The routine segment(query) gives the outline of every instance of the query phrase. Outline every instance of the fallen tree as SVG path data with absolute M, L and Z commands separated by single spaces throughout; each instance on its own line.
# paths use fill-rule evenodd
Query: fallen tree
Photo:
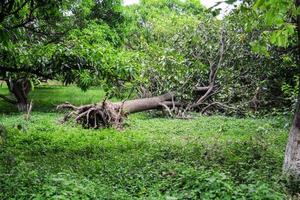
M 68 103 L 57 106 L 58 109 L 71 109 L 71 111 L 64 116 L 62 122 L 65 122 L 74 117 L 76 123 L 82 124 L 86 128 L 95 128 L 109 127 L 122 128 L 124 119 L 128 114 L 145 111 L 156 109 L 163 109 L 172 117 L 183 118 L 187 118 L 185 114 L 188 111 L 194 110 L 203 105 L 208 98 L 216 93 L 216 85 L 217 73 L 223 62 L 223 55 L 225 51 L 225 31 L 221 28 L 219 42 L 218 56 L 211 58 L 207 58 L 210 67 L 209 80 L 208 86 L 198 87 L 195 89 L 198 93 L 200 95 L 196 101 L 187 105 L 182 104 L 174 101 L 174 92 L 170 92 L 160 96 L 144 98 L 114 103 L 105 100 L 99 103 L 80 106 L 78 107 Z M 203 113 L 211 107 L 217 105 L 216 103 L 211 103 L 203 109 Z M 218 102 L 218 106 L 225 106 Z M 175 109 L 179 107 L 184 109 Z M 158 83 L 156 80 L 154 85 Z M 151 94 L 149 91 L 145 93 Z
M 163 95 L 158 96 L 154 97 L 131 100 L 120 102 L 115 102 L 115 103 L 105 100 L 99 103 L 80 106 L 75 106 L 67 102 L 58 106 L 57 105 L 57 109 L 70 109 L 71 111 L 66 114 L 62 120 L 63 123 L 73 118 L 75 122 L 80 124 L 86 128 L 93 128 L 114 127 L 119 129 L 123 127 L 123 123 L 124 119 L 128 114 L 151 110 L 156 109 L 165 109 L 170 112 L 177 107 L 181 107 L 180 103 L 174 101 L 174 92 L 170 92 Z

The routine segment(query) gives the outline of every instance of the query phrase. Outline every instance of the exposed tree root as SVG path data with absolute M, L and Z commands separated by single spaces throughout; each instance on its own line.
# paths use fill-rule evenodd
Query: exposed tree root
M 82 124 L 83 127 L 87 128 L 91 128 L 98 129 L 96 128 L 114 127 L 120 130 L 123 126 L 123 122 L 125 115 L 123 111 L 121 106 L 117 106 L 114 104 L 106 100 L 102 102 L 97 104 L 91 104 L 77 107 L 69 103 L 62 104 L 57 107 L 59 109 L 71 109 L 72 111 L 66 114 L 62 120 L 63 123 L 69 120 L 69 119 L 74 118 L 77 123 Z

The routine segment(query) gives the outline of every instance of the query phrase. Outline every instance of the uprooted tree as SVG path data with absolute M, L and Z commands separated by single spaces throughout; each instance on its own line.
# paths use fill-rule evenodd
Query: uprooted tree
M 63 104 L 58 106 L 58 109 L 72 109 L 67 113 L 62 121 L 64 122 L 71 119 L 87 128 L 116 127 L 121 129 L 124 119 L 128 114 L 156 109 L 162 110 L 172 117 L 187 118 L 187 111 L 195 110 L 202 106 L 207 109 L 204 105 L 207 100 L 216 93 L 218 85 L 217 82 L 218 71 L 224 64 L 224 55 L 227 48 L 226 25 L 217 22 L 215 18 L 209 16 L 207 21 L 196 20 L 192 26 L 189 34 L 179 36 L 185 29 L 180 30 L 178 37 L 184 38 L 177 38 L 178 44 L 176 41 L 170 45 L 179 46 L 172 51 L 179 51 L 180 45 L 185 41 L 199 39 L 199 42 L 192 43 L 190 47 L 192 50 L 188 56 L 190 60 L 196 60 L 200 66 L 192 66 L 189 74 L 185 74 L 179 78 L 186 79 L 185 83 L 181 84 L 172 79 L 188 68 L 185 63 L 173 63 L 169 61 L 178 57 L 171 55 L 175 52 L 170 52 L 170 56 L 161 55 L 152 57 L 142 57 L 136 62 L 153 62 L 142 69 L 140 73 L 143 78 L 140 82 L 138 80 L 134 87 L 141 98 L 127 101 L 114 103 L 105 100 L 96 104 L 83 105 L 78 107 L 68 103 Z M 162 49 L 145 49 L 150 55 L 160 53 Z M 170 70 L 174 68 L 173 74 L 170 76 Z M 165 35 L 167 33 L 153 33 Z M 202 80 L 197 80 L 198 77 L 202 77 Z M 161 60 L 160 56 L 166 60 Z M 167 71 L 165 75 L 163 71 Z M 190 77 L 185 78 L 186 75 Z
M 174 93 L 171 92 L 155 97 L 144 98 L 119 102 L 114 103 L 109 101 L 105 100 L 99 103 L 80 106 L 78 107 L 68 103 L 63 104 L 58 106 L 57 109 L 70 109 L 71 111 L 66 114 L 61 122 L 65 122 L 72 118 L 78 123 L 83 125 L 83 127 L 90 128 L 98 128 L 109 127 L 122 128 L 125 117 L 129 114 L 134 113 L 156 109 L 166 109 L 171 112 L 172 108 L 174 110 L 176 107 L 183 106 L 179 103 L 174 101 Z
M 54 79 L 61 80 L 65 83 L 77 83 L 83 90 L 96 83 L 101 83 L 104 88 L 122 88 L 126 82 L 135 82 L 133 87 L 138 88 L 145 86 L 147 94 L 151 92 L 151 96 L 156 96 L 173 90 L 179 93 L 178 97 L 183 104 L 188 105 L 185 109 L 190 110 L 203 105 L 204 101 L 213 95 L 217 89 L 216 81 L 218 69 L 222 66 L 225 42 L 224 31 L 220 31 L 220 25 L 208 12 L 202 19 L 193 19 L 191 35 L 185 35 L 181 38 L 180 34 L 190 27 L 185 27 L 175 34 L 177 38 L 172 45 L 179 46 L 191 39 L 195 40 L 200 38 L 200 42 L 191 44 L 192 50 L 188 56 L 190 64 L 194 60 L 196 64 L 191 67 L 184 63 L 175 66 L 175 71 L 180 73 L 188 67 L 192 69 L 186 73 L 189 77 L 181 76 L 188 81 L 184 84 L 179 84 L 162 76 L 158 70 L 159 77 L 155 77 L 156 73 L 148 72 L 149 68 L 147 64 L 145 69 L 141 67 L 144 57 L 133 53 L 136 49 L 125 50 L 116 48 L 116 43 L 121 42 L 117 39 L 111 43 L 111 38 L 118 38 L 115 32 L 111 31 L 112 28 L 97 22 L 92 20 L 90 24 L 83 25 L 73 19 L 87 16 L 77 16 L 76 10 L 73 15 L 67 16 L 59 9 L 60 3 L 49 15 L 53 14 L 58 23 L 53 25 L 45 19 L 37 20 L 40 16 L 37 9 L 44 10 L 49 3 L 41 4 L 34 1 L 26 1 L 23 6 L 11 3 L 16 12 L 24 11 L 33 17 L 23 16 L 26 23 L 13 27 L 7 27 L 8 21 L 15 18 L 15 12 L 7 12 L 6 20 L 2 21 L 4 31 L 8 31 L 7 40 L 2 42 L 10 45 L 3 45 L 0 52 L 2 60 L 0 64 L 1 69 L 0 78 L 6 82 L 12 96 L 8 97 L 0 94 L 0 97 L 10 103 L 16 104 L 19 110 L 24 111 L 28 108 L 28 95 L 34 83 L 40 80 Z M 164 63 L 156 63 L 157 59 L 152 63 L 156 64 L 157 70 L 171 67 L 167 56 Z M 21 29 L 18 40 L 14 40 L 9 34 L 9 29 Z M 195 12 L 187 9 L 185 20 L 189 20 Z M 202 6 L 197 4 L 194 9 L 198 12 L 203 11 Z M 167 104 L 163 104 L 158 107 L 163 107 L 172 115 Z M 89 18 L 96 15 L 92 5 Z M 75 25 L 80 25 L 81 31 L 70 28 Z M 134 81 L 136 75 L 143 76 L 142 80 Z M 167 81 L 159 86 L 162 79 Z M 199 23 L 207 17 L 207 21 Z M 152 50 L 146 49 L 150 55 Z M 211 48 L 205 45 L 209 42 Z M 35 40 L 42 41 L 34 44 Z M 209 67 L 209 74 L 205 71 Z M 182 4 L 184 10 L 186 5 Z M 207 37 L 209 32 L 210 38 Z

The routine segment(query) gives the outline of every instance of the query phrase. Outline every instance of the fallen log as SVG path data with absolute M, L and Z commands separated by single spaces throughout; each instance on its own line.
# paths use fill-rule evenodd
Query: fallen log
M 58 106 L 57 105 L 57 109 L 67 109 L 72 110 L 66 114 L 62 120 L 62 124 L 72 118 L 74 118 L 76 122 L 80 124 L 86 128 L 95 128 L 114 127 L 120 129 L 123 127 L 124 118 L 129 114 L 134 113 L 156 109 L 161 109 L 165 107 L 178 107 L 182 104 L 173 101 L 175 95 L 171 92 L 160 96 L 130 100 L 122 102 L 117 102 L 115 103 L 105 100 L 99 103 L 80 106 L 75 106 L 67 102 Z

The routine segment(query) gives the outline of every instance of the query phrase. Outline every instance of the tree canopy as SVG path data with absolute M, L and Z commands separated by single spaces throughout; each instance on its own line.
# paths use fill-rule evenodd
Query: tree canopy
M 195 103 L 202 109 L 214 102 L 224 102 L 239 109 L 226 109 L 216 105 L 204 111 L 215 110 L 238 114 L 247 113 L 249 109 L 267 108 L 290 109 L 289 105 L 296 101 L 294 89 L 298 83 L 296 59 L 296 37 L 295 26 L 292 21 L 296 12 L 294 3 L 278 3 L 282 14 L 275 20 L 271 20 L 270 13 L 277 13 L 275 2 L 245 1 L 229 15 L 222 20 L 217 19 L 212 11 L 202 6 L 199 1 L 183 1 L 176 0 L 154 1 L 142 1 L 136 5 L 123 7 L 122 2 L 117 0 L 105 1 L 41 1 L 5 1 L 2 6 L 1 19 L 1 79 L 11 83 L 21 79 L 31 85 L 47 79 L 60 80 L 66 84 L 76 83 L 82 90 L 87 90 L 90 86 L 100 84 L 110 95 L 123 96 L 134 89 L 141 96 L 158 95 L 170 91 L 175 91 L 180 99 L 187 104 Z M 200 100 L 206 88 L 213 88 Z M 279 66 L 274 70 L 273 65 Z M 203 102 L 207 97 L 208 103 Z

